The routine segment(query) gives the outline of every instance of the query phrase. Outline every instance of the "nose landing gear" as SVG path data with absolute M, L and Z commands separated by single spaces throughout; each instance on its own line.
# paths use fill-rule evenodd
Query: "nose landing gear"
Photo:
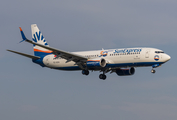
M 153 68 L 151 71 L 151 73 L 155 73 L 156 72 Z
M 153 66 L 152 64 L 152 68 L 151 73 L 155 73 L 156 71 L 153 69 L 159 67 L 162 65 L 158 64 L 154 64 Z

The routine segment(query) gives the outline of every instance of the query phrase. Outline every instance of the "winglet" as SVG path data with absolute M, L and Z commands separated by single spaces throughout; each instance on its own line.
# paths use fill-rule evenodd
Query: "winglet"
M 20 42 L 20 43 L 28 39 L 26 37 L 24 33 L 25 32 L 23 32 L 21 27 L 19 27 L 21 34 L 23 40 L 21 41 Z

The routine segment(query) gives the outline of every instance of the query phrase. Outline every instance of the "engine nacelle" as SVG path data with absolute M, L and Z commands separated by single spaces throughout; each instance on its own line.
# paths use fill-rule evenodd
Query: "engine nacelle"
M 135 72 L 135 68 L 131 67 L 133 68 L 125 69 L 117 69 L 116 72 L 117 75 L 122 76 L 133 75 Z
M 88 60 L 86 64 L 87 64 L 87 67 L 105 67 L 106 65 L 106 60 L 102 58 L 94 58 L 96 59 L 92 59 Z

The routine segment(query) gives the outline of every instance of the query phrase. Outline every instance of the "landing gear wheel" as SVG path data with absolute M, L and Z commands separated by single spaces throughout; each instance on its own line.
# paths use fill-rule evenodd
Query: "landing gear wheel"
M 153 68 L 151 71 L 151 73 L 155 73 L 156 72 Z
M 104 80 L 108 77 L 106 75 L 103 75 L 103 80 Z
M 106 79 L 106 75 L 102 74 L 100 74 L 99 77 L 100 79 L 105 80 Z
M 89 71 L 87 70 L 82 70 L 82 74 L 85 75 L 89 75 Z
M 87 70 L 86 69 L 85 75 L 89 75 L 89 71 Z

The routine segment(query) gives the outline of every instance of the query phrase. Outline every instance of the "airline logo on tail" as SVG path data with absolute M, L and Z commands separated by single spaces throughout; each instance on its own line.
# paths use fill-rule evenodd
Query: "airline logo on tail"
M 40 31 L 38 33 L 37 31 L 34 35 L 33 33 L 33 38 L 32 38 L 34 42 L 39 43 L 44 45 L 48 45 L 45 39 Z
M 37 43 L 42 45 L 49 46 L 47 43 L 47 42 L 42 34 L 42 33 L 39 29 L 36 24 L 32 24 L 31 26 L 32 34 L 32 40 Z M 47 55 L 52 53 L 53 52 L 49 50 L 39 46 L 35 45 L 34 46 L 34 52 L 35 56 L 42 56 Z

